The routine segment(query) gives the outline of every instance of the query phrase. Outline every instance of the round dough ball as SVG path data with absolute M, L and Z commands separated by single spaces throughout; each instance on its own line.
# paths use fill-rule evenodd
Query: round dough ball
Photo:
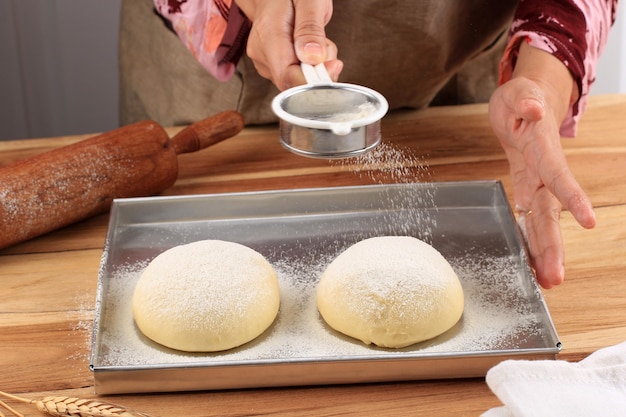
M 413 237 L 401 236 L 386 236 L 367 239 L 354 244 L 338 256 L 327 268 L 321 277 L 317 291 L 317 303 L 320 314 L 329 326 L 340 332 L 369 344 L 373 344 L 383 347 L 399 348 L 432 338 L 447 331 L 458 322 L 464 310 L 464 298 L 462 286 L 454 270 L 441 254 L 430 245 Z
M 262 255 L 248 247 L 236 243 L 217 240 L 205 240 L 171 248 L 154 258 L 143 272 L 135 287 L 132 302 L 135 322 L 143 334 L 157 343 L 178 350 L 194 352 L 206 352 L 226 350 L 247 343 L 260 335 L 272 324 L 278 313 L 280 301 L 279 285 L 276 273 L 270 264 Z

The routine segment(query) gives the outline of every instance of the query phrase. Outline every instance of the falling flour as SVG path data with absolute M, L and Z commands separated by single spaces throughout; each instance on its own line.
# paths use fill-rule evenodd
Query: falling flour
M 333 160 L 329 162 L 338 166 L 342 169 L 350 171 L 359 176 L 364 177 L 377 184 L 409 184 L 420 183 L 422 187 L 407 187 L 400 193 L 389 198 L 387 202 L 389 207 L 388 214 L 390 223 L 402 225 L 404 234 L 409 234 L 417 228 L 419 236 L 418 237 L 428 242 L 436 223 L 429 210 L 419 209 L 423 207 L 434 207 L 434 196 L 435 186 L 430 180 L 430 173 L 428 165 L 424 158 L 416 156 L 408 149 L 383 141 L 372 150 L 353 158 Z M 398 209 L 402 211 L 402 219 L 395 218 Z
M 461 354 L 503 351 L 537 345 L 537 340 L 543 340 L 546 327 L 533 285 L 524 284 L 528 278 L 521 270 L 518 256 L 509 254 L 496 256 L 479 248 L 467 247 L 447 259 L 460 279 L 465 297 L 465 306 L 461 320 L 447 332 L 430 340 L 400 349 L 391 349 L 372 347 L 339 334 L 328 327 L 318 314 L 315 295 L 318 282 L 327 265 L 358 238 L 368 237 L 351 235 L 347 237 L 328 237 L 322 242 L 304 238 L 266 246 L 261 252 L 277 271 L 280 288 L 280 310 L 276 321 L 263 335 L 245 345 L 228 351 L 206 354 L 186 353 L 164 348 L 143 337 L 133 320 L 131 299 L 134 287 L 149 260 L 139 261 L 117 266 L 108 277 L 100 318 L 100 344 L 95 362 L 100 366 L 126 366 L 195 363 L 226 364 L 230 362 L 263 361 L 331 360 L 354 357 L 399 358 L 432 353 Z M 414 183 L 429 179 L 428 169 L 424 162 L 391 145 L 383 143 L 373 151 L 359 157 L 357 161 L 343 161 L 342 169 L 352 170 L 356 175 L 364 175 L 379 183 Z M 432 207 L 434 187 L 406 187 L 406 193 L 394 194 L 388 204 L 393 208 L 382 214 L 387 222 L 401 228 L 395 232 L 417 234 L 425 241 L 437 227 L 431 211 L 411 209 L 417 206 Z M 387 230 L 373 230 L 372 234 L 383 233 Z

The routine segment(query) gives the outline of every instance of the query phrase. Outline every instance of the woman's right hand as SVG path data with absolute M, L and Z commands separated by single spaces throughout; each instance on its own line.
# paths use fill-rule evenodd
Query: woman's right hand
M 343 63 L 337 59 L 337 46 L 325 36 L 325 27 L 332 15 L 332 0 L 237 0 L 237 4 L 251 21 L 252 25 L 247 45 L 247 54 L 254 64 L 260 75 L 270 80 L 281 90 L 306 83 L 299 64 L 304 63 L 315 65 L 324 62 L 331 78 L 336 81 L 343 67 Z

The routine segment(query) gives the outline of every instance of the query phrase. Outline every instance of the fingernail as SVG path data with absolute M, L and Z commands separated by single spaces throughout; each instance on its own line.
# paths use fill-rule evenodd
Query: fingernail
M 323 61 L 324 57 L 323 56 L 323 50 L 320 44 L 311 42 L 304 45 L 301 52 L 300 60 L 305 63 L 312 64 L 317 64 Z

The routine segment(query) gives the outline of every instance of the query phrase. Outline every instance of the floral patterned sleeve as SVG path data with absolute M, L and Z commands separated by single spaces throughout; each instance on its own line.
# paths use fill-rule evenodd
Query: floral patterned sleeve
M 243 54 L 251 23 L 237 6 L 234 0 L 208 0 L 204 1 L 184 0 L 153 0 L 157 12 L 170 22 L 177 35 L 200 63 L 216 78 L 221 81 L 226 81 L 233 75 L 237 63 Z
M 510 80 L 515 63 L 520 42 L 524 41 L 557 57 L 570 71 L 578 87 L 579 99 L 571 105 L 568 114 L 561 127 L 561 135 L 572 137 L 576 135 L 577 122 L 584 111 L 590 87 L 595 79 L 595 68 L 600 54 L 606 43 L 609 31 L 615 20 L 618 0 L 520 0 L 509 34 L 510 38 L 503 58 L 500 64 L 500 84 Z

